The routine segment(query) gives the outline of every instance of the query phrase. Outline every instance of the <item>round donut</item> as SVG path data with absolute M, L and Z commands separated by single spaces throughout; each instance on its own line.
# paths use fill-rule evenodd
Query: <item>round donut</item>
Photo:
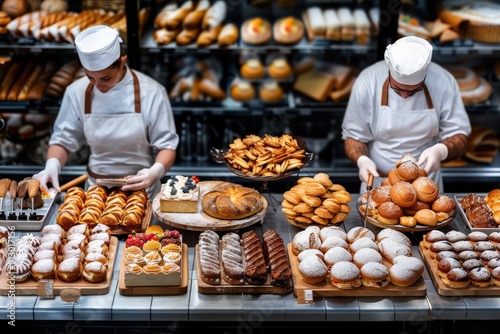
M 422 261 L 415 257 L 409 256 L 400 255 L 395 257 L 393 261 L 394 265 L 390 267 L 389 272 L 390 277 L 391 281 L 394 285 L 399 286 L 405 287 L 413 285 L 422 275 L 424 271 L 424 265 Z
M 422 243 L 425 248 L 429 249 L 431 244 L 435 242 L 440 241 L 446 240 L 446 236 L 445 233 L 439 230 L 432 230 L 428 232 L 423 236 Z
M 412 183 L 413 187 L 414 187 L 417 194 L 417 199 L 423 202 L 431 203 L 438 197 L 439 193 L 439 189 L 436 183 L 432 179 L 425 177 L 417 177 Z
M 82 276 L 84 280 L 89 282 L 96 283 L 105 280 L 107 272 L 107 265 L 97 261 L 86 263 L 83 269 Z
M 465 91 L 470 90 L 475 88 L 479 85 L 480 81 L 479 80 L 479 76 L 471 69 L 467 67 L 463 66 L 450 66 L 446 68 L 454 77 L 459 87 L 460 91 Z
M 81 278 L 82 272 L 83 267 L 80 259 L 76 258 L 69 258 L 62 261 L 58 266 L 57 271 L 57 275 L 60 280 L 66 282 L 72 282 Z
M 461 265 L 459 261 L 455 259 L 451 258 L 444 258 L 438 262 L 437 269 L 437 274 L 442 278 L 446 277 L 447 273 L 452 269 L 455 268 L 461 268 Z
M 471 285 L 479 287 L 488 287 L 491 283 L 491 273 L 487 268 L 483 267 L 478 267 L 471 269 L 468 273 Z
M 370 248 L 363 248 L 354 253 L 353 258 L 353 263 L 360 268 L 367 263 L 371 262 L 375 262 L 382 263 L 382 256 L 377 250 Z
M 392 202 L 403 208 L 408 208 L 412 206 L 416 203 L 417 199 L 417 192 L 412 184 L 405 181 L 400 181 L 394 184 L 393 184 L 390 190 L 390 195 Z
M 53 258 L 48 258 L 46 259 L 42 259 L 34 263 L 31 269 L 31 277 L 38 281 L 38 280 L 45 279 L 53 279 L 55 278 L 56 268 L 56 264 Z
M 306 283 L 311 284 L 317 284 L 323 282 L 327 276 L 328 272 L 328 268 L 324 261 L 320 257 L 316 256 L 308 256 L 299 263 L 298 268 L 299 272 Z
M 379 205 L 377 209 L 377 220 L 381 223 L 391 225 L 399 224 L 399 218 L 403 216 L 403 212 L 402 208 L 393 202 L 389 201 L 390 202 L 385 202 Z

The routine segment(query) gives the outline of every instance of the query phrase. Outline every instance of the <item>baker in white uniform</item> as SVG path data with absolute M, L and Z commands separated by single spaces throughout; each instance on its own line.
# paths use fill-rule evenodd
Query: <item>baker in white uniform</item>
M 416 159 L 419 166 L 424 168 L 428 176 L 437 183 L 441 193 L 443 190 L 440 163 L 460 157 L 466 149 L 471 128 L 470 121 L 464 107 L 456 80 L 448 71 L 432 61 L 432 45 L 422 38 L 412 36 L 402 38 L 386 47 L 385 58 L 361 71 L 352 89 L 342 124 L 342 136 L 347 157 L 358 166 L 361 183 L 360 194 L 366 190 L 366 184 L 370 172 L 375 178 L 373 187 L 379 186 L 388 173 L 405 154 L 410 154 Z
M 46 188 L 49 182 L 56 191 L 60 191 L 59 178 L 60 169 L 67 163 L 69 153 L 77 151 L 87 144 L 91 149 L 87 169 L 89 177 L 85 184 L 87 188 L 95 183 L 96 178 L 117 178 L 134 175 L 121 190 L 131 190 L 148 189 L 148 194 L 151 199 L 160 191 L 161 179 L 174 163 L 176 156 L 176 149 L 179 141 L 170 104 L 164 87 L 148 76 L 138 71 L 130 69 L 126 64 L 127 56 L 123 54 L 120 38 L 116 30 L 106 26 L 101 25 L 90 27 L 76 36 L 75 43 L 80 61 L 85 71 L 86 76 L 75 81 L 66 88 L 49 143 L 45 169 L 33 176 L 40 180 L 42 187 Z

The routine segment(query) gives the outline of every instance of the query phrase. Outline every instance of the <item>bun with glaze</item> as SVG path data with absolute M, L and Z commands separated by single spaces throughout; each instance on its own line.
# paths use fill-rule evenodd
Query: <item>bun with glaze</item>
M 389 201 L 390 202 L 385 202 L 379 205 L 377 209 L 377 220 L 384 224 L 392 225 L 399 224 L 399 220 L 403 215 L 403 211 L 400 206 L 394 203 Z
M 412 183 L 413 187 L 414 187 L 417 194 L 417 199 L 423 202 L 431 203 L 437 198 L 439 194 L 439 190 L 437 184 L 431 179 L 427 177 L 417 177 Z
M 380 288 L 385 286 L 389 284 L 389 272 L 386 266 L 380 263 L 376 262 L 368 262 L 362 266 L 360 270 L 362 282 L 363 286 L 369 287 Z
M 332 284 L 336 287 L 340 289 L 350 289 L 362 286 L 360 270 L 354 263 L 346 261 L 341 261 L 336 263 L 331 267 L 330 274 L 330 280 Z

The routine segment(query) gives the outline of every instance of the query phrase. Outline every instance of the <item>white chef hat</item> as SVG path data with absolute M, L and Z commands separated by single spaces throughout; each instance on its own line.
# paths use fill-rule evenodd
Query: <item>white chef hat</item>
M 119 59 L 120 55 L 120 44 L 122 40 L 119 35 L 117 30 L 105 25 L 98 25 L 87 28 L 76 36 L 75 42 L 79 58 L 84 68 L 90 71 L 97 71 L 105 69 Z
M 428 66 L 431 61 L 433 48 L 429 42 L 422 38 L 414 36 L 410 36 L 399 39 L 394 43 L 387 46 L 385 53 L 385 60 L 389 68 L 390 73 L 394 80 L 405 85 L 414 85 L 423 81 L 426 75 Z

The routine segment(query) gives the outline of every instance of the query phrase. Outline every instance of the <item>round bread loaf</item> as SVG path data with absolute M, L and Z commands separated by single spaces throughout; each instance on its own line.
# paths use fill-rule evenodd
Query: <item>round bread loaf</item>
M 330 274 L 330 279 L 332 284 L 338 288 L 343 289 L 351 289 L 356 287 L 360 287 L 362 284 L 360 270 L 354 263 L 347 261 L 341 261 L 336 263 L 331 267 Z
M 441 194 L 432 202 L 431 207 L 431 209 L 436 212 L 446 212 L 451 214 L 455 209 L 456 207 L 455 201 L 449 196 L 445 194 Z
M 393 202 L 403 208 L 408 208 L 412 206 L 416 203 L 417 199 L 417 193 L 415 189 L 412 184 L 405 181 L 400 181 L 392 185 L 390 192 L 390 195 Z
M 225 219 L 229 220 L 234 219 L 240 219 L 251 216 L 260 211 L 263 207 L 261 196 L 258 191 L 252 188 L 244 187 L 240 185 L 231 183 L 225 183 L 214 188 L 203 196 L 202 201 L 202 207 L 205 213 L 213 217 L 220 219 Z
M 422 275 L 424 271 L 424 265 L 422 261 L 415 257 L 409 256 L 400 255 L 395 257 L 393 261 L 394 265 L 390 267 L 389 272 L 390 278 L 392 283 L 397 286 L 401 286 L 405 287 L 413 285 Z
M 412 183 L 413 187 L 414 187 L 417 194 L 417 199 L 423 202 L 431 203 L 437 198 L 439 194 L 439 190 L 437 185 L 432 179 L 425 177 L 417 177 Z

